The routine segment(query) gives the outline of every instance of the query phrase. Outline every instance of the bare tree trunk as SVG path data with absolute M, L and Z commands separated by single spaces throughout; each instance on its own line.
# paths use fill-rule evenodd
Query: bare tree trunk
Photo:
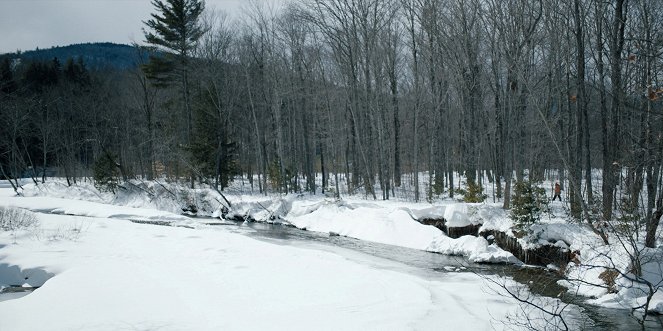
M 398 88 L 396 76 L 395 71 L 395 63 L 390 71 L 389 77 L 390 81 L 391 99 L 393 111 L 393 119 L 394 141 L 394 149 L 393 153 L 394 161 L 394 186 L 399 187 L 401 186 L 401 172 L 400 149 L 400 126 L 399 113 Z
M 612 95 L 611 124 L 611 129 L 607 145 L 608 149 L 607 157 L 604 161 L 603 204 L 603 216 L 605 220 L 611 220 L 613 211 L 614 190 L 617 183 L 617 175 L 620 169 L 619 164 L 619 157 L 618 153 L 621 139 L 619 138 L 621 130 L 619 121 L 623 98 L 622 95 L 622 74 L 621 55 L 624 44 L 624 34 L 626 23 L 626 15 L 628 8 L 627 0 L 616 0 L 610 38 L 610 56 Z
M 588 95 L 586 91 L 585 56 L 584 19 L 585 15 L 581 8 L 580 0 L 574 0 L 574 16 L 575 24 L 576 46 L 577 52 L 576 56 L 577 76 L 576 82 L 578 91 L 577 102 L 581 124 L 578 128 L 578 132 L 582 133 L 578 139 L 582 141 L 577 147 L 580 151 L 584 147 L 585 152 L 584 157 L 585 182 L 587 190 L 587 200 L 590 205 L 593 204 L 593 194 L 592 190 L 590 140 L 589 120 L 587 108 L 588 101 Z M 578 157 L 578 153 L 575 155 Z

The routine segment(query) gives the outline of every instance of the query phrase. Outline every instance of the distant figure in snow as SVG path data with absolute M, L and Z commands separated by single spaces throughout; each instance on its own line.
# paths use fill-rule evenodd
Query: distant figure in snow
M 554 186 L 554 196 L 552 201 L 555 201 L 556 198 L 559 198 L 559 201 L 561 201 L 561 184 L 560 186 L 559 182 L 556 182 Z

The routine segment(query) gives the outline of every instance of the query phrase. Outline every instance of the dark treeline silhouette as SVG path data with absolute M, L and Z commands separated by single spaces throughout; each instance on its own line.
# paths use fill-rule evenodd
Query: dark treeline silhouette
M 65 46 L 58 46 L 50 48 L 25 51 L 19 51 L 15 53 L 6 55 L 26 61 L 49 61 L 55 58 L 62 59 L 75 58 L 82 58 L 89 69 L 99 70 L 108 69 L 132 69 L 136 64 L 133 58 L 135 54 L 135 50 L 132 46 L 105 42 L 103 43 L 94 43 L 76 44 Z

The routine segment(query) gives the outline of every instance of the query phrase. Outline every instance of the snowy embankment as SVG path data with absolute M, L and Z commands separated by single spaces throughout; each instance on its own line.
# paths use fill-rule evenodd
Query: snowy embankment
M 359 239 L 452 255 L 462 255 L 475 262 L 495 262 L 520 263 L 512 254 L 480 237 L 467 236 L 452 240 L 436 227 L 421 224 L 416 220 L 445 218 L 448 226 L 460 227 L 470 225 L 483 224 L 481 229 L 499 231 L 515 237 L 511 231 L 513 224 L 504 210 L 494 204 L 468 204 L 442 200 L 434 205 L 423 203 L 409 203 L 397 201 L 371 201 L 350 197 L 339 201 L 318 196 L 302 196 L 270 197 L 251 195 L 228 195 L 233 207 L 227 217 L 237 219 L 252 219 L 258 221 L 290 224 L 302 229 L 340 235 Z M 650 291 L 619 276 L 613 284 L 606 284 L 606 271 L 613 267 L 628 276 L 630 266 L 627 252 L 613 239 L 613 245 L 604 246 L 600 238 L 583 225 L 567 223 L 562 203 L 552 203 L 550 213 L 543 216 L 542 223 L 532 227 L 530 234 L 516 240 L 524 248 L 535 248 L 541 245 L 549 244 L 576 252 L 576 261 L 565 266 L 565 274 L 571 281 L 563 283 L 571 292 L 594 298 L 595 303 L 608 307 L 627 308 L 640 306 Z M 175 214 L 143 214 L 138 209 L 98 208 L 85 204 L 94 201 L 126 206 L 165 210 L 180 214 L 183 206 L 193 203 L 199 206 L 199 214 L 222 217 L 223 199 L 211 189 L 186 190 L 164 183 L 141 183 L 115 195 L 99 193 L 91 184 L 82 184 L 69 188 L 61 183 L 51 182 L 36 188 L 27 184 L 24 195 L 42 197 L 39 204 L 34 204 L 27 198 L 21 202 L 16 202 L 17 206 L 35 210 L 53 208 L 55 212 L 109 218 L 120 218 L 136 220 L 160 220 L 175 225 L 196 226 L 201 222 Z M 645 251 L 644 274 L 651 282 L 660 286 L 663 272 L 661 249 Z M 650 310 L 663 312 L 663 290 L 654 294 Z M 66 201 L 48 200 L 52 197 L 67 197 Z M 70 199 L 86 200 L 75 202 Z
M 469 206 L 465 204 L 449 202 L 441 205 L 384 201 L 369 202 L 354 198 L 339 201 L 318 196 L 299 196 L 273 197 L 238 195 L 226 196 L 232 204 L 232 212 L 225 216 L 239 219 L 244 218 L 262 222 L 283 222 L 310 231 L 331 233 L 363 240 L 451 255 L 466 256 L 471 262 L 520 263 L 512 254 L 490 244 L 485 238 L 469 236 L 457 239 L 450 238 L 437 228 L 422 224 L 416 220 L 445 218 L 448 226 L 461 226 L 483 223 L 486 218 L 505 217 L 503 211 L 495 206 L 483 204 Z M 27 197 L 41 197 L 44 204 L 56 212 L 74 215 L 139 220 L 155 219 L 137 212 L 129 213 L 119 206 L 150 208 L 179 214 L 188 203 L 198 205 L 199 214 L 217 217 L 222 215 L 223 199 L 211 189 L 184 190 L 176 185 L 150 182 L 129 186 L 127 191 L 122 190 L 117 194 L 101 193 L 89 183 L 83 183 L 70 187 L 56 181 L 52 181 L 38 187 L 26 185 L 23 194 Z M 184 216 L 169 214 L 168 218 L 160 214 L 157 218 L 175 225 L 193 226 L 196 222 Z M 99 209 L 93 207 L 92 202 L 117 205 L 117 208 Z M 17 206 L 37 211 L 28 198 Z
M 635 239 L 626 237 L 622 234 L 609 233 L 610 244 L 605 245 L 601 238 L 586 225 L 567 222 L 568 216 L 561 203 L 551 203 L 550 212 L 544 216 L 539 224 L 532 225 L 526 236 L 516 239 L 522 248 L 534 249 L 543 245 L 552 245 L 573 252 L 573 259 L 565 266 L 548 266 L 554 268 L 562 267 L 565 280 L 559 281 L 560 285 L 567 287 L 569 292 L 590 298 L 589 303 L 609 308 L 642 310 L 648 297 L 651 296 L 648 310 L 653 313 L 663 314 L 663 245 L 655 249 L 645 248 L 643 244 L 629 241 Z M 483 224 L 482 230 L 496 230 L 512 235 L 512 221 L 507 218 L 486 218 L 489 220 Z M 642 276 L 634 276 L 632 259 L 636 258 L 642 267 Z M 631 244 L 638 248 L 636 252 Z
M 485 330 L 501 326 L 497 321 L 504 320 L 509 311 L 513 311 L 515 301 L 485 291 L 483 278 L 470 273 L 447 273 L 438 279 L 425 279 L 388 267 L 383 269 L 357 262 L 356 256 L 350 259 L 336 253 L 266 243 L 237 234 L 225 227 L 199 227 L 195 229 L 135 224 L 118 216 L 124 216 L 177 222 L 181 216 L 160 211 L 46 197 L 14 197 L 12 190 L 0 188 L 0 207 L 14 206 L 36 210 L 59 210 L 87 215 L 37 214 L 39 225 L 29 229 L 0 232 L 0 275 L 20 276 L 0 279 L 7 286 L 19 282 L 42 287 L 25 297 L 0 302 L 0 322 L 3 330 L 103 330 L 134 329 L 184 330 L 327 329 L 332 330 L 439 329 L 440 325 L 453 330 Z
M 448 226 L 460 227 L 480 223 L 487 214 L 504 214 L 501 210 L 489 205 L 477 205 L 469 207 L 465 204 L 452 202 L 445 205 L 437 205 L 384 201 L 368 202 L 364 200 L 350 198 L 339 201 L 317 197 L 297 196 L 288 196 L 284 198 L 257 200 L 245 196 L 232 199 L 233 211 L 230 217 L 249 217 L 257 221 L 274 222 L 285 222 L 304 230 L 335 234 L 369 241 L 451 255 L 466 256 L 471 262 L 520 263 L 511 253 L 505 251 L 481 237 L 467 236 L 455 239 L 449 237 L 436 227 L 422 224 L 417 220 L 428 219 L 446 219 Z

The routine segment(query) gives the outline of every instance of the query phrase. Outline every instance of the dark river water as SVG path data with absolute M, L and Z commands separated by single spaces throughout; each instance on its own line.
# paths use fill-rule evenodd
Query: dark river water
M 583 298 L 573 296 L 566 293 L 565 289 L 556 283 L 559 278 L 552 272 L 537 268 L 523 268 L 511 265 L 478 264 L 469 262 L 466 258 L 445 255 L 366 241 L 340 236 L 334 236 L 324 233 L 306 231 L 283 225 L 260 223 L 244 223 L 230 226 L 236 228 L 238 232 L 257 239 L 281 245 L 287 245 L 334 252 L 364 264 L 372 264 L 378 268 L 388 268 L 415 274 L 428 279 L 443 278 L 447 272 L 473 272 L 478 274 L 507 276 L 529 287 L 531 292 L 544 296 L 562 298 L 564 302 L 575 304 L 583 308 L 583 317 L 589 325 L 584 330 L 643 330 L 641 326 L 628 310 L 602 308 L 585 303 Z M 645 324 L 645 330 L 663 330 L 663 321 L 657 317 L 650 317 Z M 392 263 L 381 263 L 380 260 L 385 260 Z

